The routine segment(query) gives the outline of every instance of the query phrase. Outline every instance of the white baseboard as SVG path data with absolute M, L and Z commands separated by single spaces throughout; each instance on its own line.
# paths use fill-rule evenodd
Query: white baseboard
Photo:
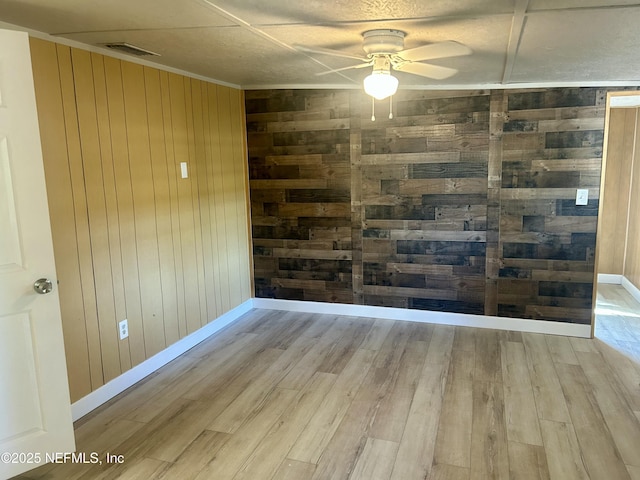
M 254 308 L 270 309 L 301 312 L 367 317 L 448 325 L 495 329 L 578 337 L 591 338 L 591 325 L 526 319 L 443 312 L 387 307 L 368 306 L 360 305 L 302 301 L 254 298 L 253 303 Z
M 622 284 L 622 279 L 625 278 L 621 275 L 617 274 L 605 274 L 599 273 L 597 277 L 597 282 L 603 284 L 614 284 L 618 285 Z
M 353 316 L 469 327 L 495 329 L 589 338 L 591 334 L 591 325 L 479 315 L 372 306 L 258 298 L 253 298 L 219 317 L 215 320 L 141 363 L 71 405 L 73 422 L 77 420 L 122 392 L 233 322 L 253 308 Z M 635 289 L 635 293 L 630 291 L 640 302 L 640 291 L 624 278 L 623 285 L 628 284 L 625 288 Z
M 622 277 L 621 285 L 634 297 L 636 301 L 640 302 L 640 289 L 639 289 L 625 277 Z
M 195 346 L 223 328 L 232 323 L 253 308 L 253 301 L 249 299 L 237 307 L 224 314 L 198 330 L 192 333 L 107 383 L 71 405 L 73 422 L 77 420 L 114 397 Z
M 609 284 L 622 285 L 636 300 L 640 302 L 640 290 L 625 277 L 626 276 L 615 274 L 598 274 L 598 283 L 603 284 Z

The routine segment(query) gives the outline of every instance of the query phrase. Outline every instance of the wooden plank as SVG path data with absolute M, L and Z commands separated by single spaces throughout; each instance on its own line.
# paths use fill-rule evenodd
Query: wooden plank
M 241 301 L 245 301 L 252 297 L 253 280 L 251 275 L 252 265 L 250 242 L 250 223 L 248 206 L 250 198 L 248 186 L 248 171 L 246 139 L 246 125 L 244 103 L 244 92 L 238 89 L 230 89 L 230 104 L 234 162 L 236 186 L 235 190 L 236 198 L 236 209 L 238 221 L 239 254 L 240 266 L 240 283 Z
M 126 308 L 126 312 L 129 328 L 128 344 L 131 357 L 131 365 L 134 366 L 146 359 L 144 342 L 143 321 L 140 287 L 140 278 L 138 269 L 136 236 L 131 175 L 129 164 L 130 160 L 127 139 L 124 97 L 123 91 L 121 61 L 108 57 L 104 57 L 108 106 L 109 112 L 116 193 L 120 226 L 120 243 L 121 247 Z
M 267 368 L 261 376 L 259 380 L 255 380 L 234 399 L 232 403 L 223 410 L 208 427 L 209 429 L 234 434 L 254 409 L 256 404 L 262 404 L 280 381 L 292 370 L 295 365 L 311 348 L 316 343 L 314 338 L 299 335 L 294 342 L 273 362 Z
M 204 180 L 201 186 L 206 192 L 205 211 L 209 214 L 202 217 L 203 236 L 207 237 L 203 244 L 208 259 L 205 267 L 205 275 L 207 279 L 207 301 L 210 306 L 208 310 L 208 321 L 215 319 L 223 313 L 219 265 L 218 240 L 217 225 L 218 225 L 214 178 L 214 151 L 212 139 L 212 126 L 217 126 L 217 110 L 211 111 L 211 101 L 209 97 L 209 84 L 204 81 L 201 85 L 203 124 L 204 164 L 200 167 L 201 176 Z M 213 115 L 214 121 L 210 120 Z
M 91 245 L 91 260 L 93 264 L 96 302 L 102 361 L 102 367 L 105 383 L 121 374 L 117 319 L 115 315 L 114 292 L 111 271 L 111 262 L 102 162 L 111 162 L 111 158 L 102 159 L 98 129 L 98 124 L 91 54 L 87 51 L 72 49 L 71 54 L 73 69 L 78 124 L 85 188 Z
M 113 468 L 108 468 L 107 472 L 111 475 L 124 480 L 154 479 L 161 478 L 169 466 L 169 463 L 149 458 L 144 458 L 142 459 L 135 459 L 125 469 L 122 464 L 114 464 Z
M 487 179 L 475 178 L 468 179 L 464 178 L 457 179 L 455 178 L 445 178 L 441 179 L 409 179 L 400 181 L 400 193 L 404 195 L 419 195 L 425 192 L 434 194 L 457 193 L 476 194 L 485 193 L 487 190 Z
M 527 333 L 522 335 L 527 358 L 527 362 L 535 399 L 537 413 L 539 418 L 552 421 L 570 423 L 570 418 L 562 388 L 550 353 L 544 336 L 540 334 L 533 334 Z
M 106 78 L 103 56 L 92 52 L 91 57 L 93 72 L 96 112 L 98 123 L 99 140 L 101 152 L 108 235 L 111 260 L 111 280 L 113 287 L 115 321 L 126 318 L 126 301 L 124 287 L 124 278 L 122 262 L 122 254 L 120 242 L 120 228 L 113 156 L 113 148 L 111 144 L 111 128 L 109 118 Z M 119 342 L 120 369 L 123 372 L 131 368 L 131 358 L 128 338 Z M 118 327 L 114 325 L 117 332 Z
M 432 350 L 431 345 L 427 348 L 427 342 L 411 340 L 407 344 L 404 355 L 399 366 L 400 372 L 394 383 L 392 391 L 381 401 L 369 434 L 372 438 L 393 442 L 397 445 L 402 439 L 410 409 L 428 352 Z M 447 363 L 451 342 L 439 342 L 441 335 L 431 340 L 444 348 L 432 355 L 441 359 L 443 363 Z
M 458 467 L 445 464 L 435 464 L 432 469 L 427 480 L 467 480 L 471 479 L 469 469 L 467 468 Z
M 145 351 L 148 357 L 166 348 L 162 300 L 157 294 L 161 289 L 157 229 L 153 180 L 150 155 L 148 120 L 146 108 L 143 67 L 122 62 L 122 80 L 128 152 L 131 158 L 136 160 L 129 162 L 136 236 L 137 259 L 140 275 L 139 276 Z
M 397 374 L 404 347 L 409 340 L 410 332 L 406 326 L 395 324 L 371 366 L 339 426 L 318 462 L 318 467 L 314 475 L 313 479 L 345 478 L 352 472 L 358 457 L 364 446 L 371 423 L 376 414 L 378 402 L 389 392 L 393 385 L 393 380 Z
M 208 322 L 204 267 L 201 211 L 199 187 L 200 175 L 199 168 L 202 162 L 203 146 L 196 132 L 202 123 L 201 114 L 202 110 L 198 85 L 200 80 L 184 78 L 184 90 L 186 114 L 186 121 L 189 155 L 191 198 L 191 203 L 193 214 L 195 259 L 195 269 L 193 273 L 196 277 L 197 292 L 199 301 L 199 317 L 197 321 L 201 327 Z M 195 318 L 193 322 L 197 326 Z
M 607 364 L 599 354 L 591 353 L 577 353 L 578 359 L 587 379 L 593 388 L 593 394 L 605 420 L 612 434 L 615 443 L 625 464 L 640 467 L 640 459 L 637 454 L 640 443 L 640 424 L 625 399 L 621 387 L 616 380 Z
M 466 242 L 486 242 L 487 236 L 486 232 L 482 232 L 476 231 L 472 232 L 466 231 L 452 231 L 440 230 L 436 231 L 422 230 L 412 230 L 408 232 L 395 230 L 391 232 L 390 239 L 415 240 L 447 241 Z
M 397 480 L 425 479 L 429 474 L 432 467 L 435 449 L 435 441 L 444 393 L 444 386 L 448 369 L 448 364 L 426 362 L 412 402 L 405 429 L 398 451 L 395 464 L 390 479 Z M 425 410 L 432 413 L 429 415 L 424 415 Z
M 523 343 L 507 342 L 501 342 L 503 384 L 504 388 L 505 418 L 508 439 L 510 444 L 514 442 L 525 444 L 542 446 L 542 442 L 533 390 L 526 361 L 525 349 Z
M 279 205 L 278 208 L 279 215 L 283 217 L 348 217 L 350 210 L 349 204 L 344 203 L 289 203 Z
M 258 478 L 262 476 L 269 478 L 274 475 L 279 466 L 295 443 L 298 436 L 320 404 L 323 398 L 336 380 L 336 375 L 325 373 L 316 373 L 312 379 L 299 394 L 292 406 L 267 433 L 265 437 L 266 440 L 261 442 L 252 453 L 234 478 L 238 480 Z
M 311 120 L 298 120 L 283 122 L 269 122 L 267 125 L 267 130 L 272 133 L 277 132 L 306 131 L 329 130 L 344 129 L 348 129 L 350 125 L 348 118 L 337 118 L 335 119 Z
M 81 283 L 79 261 L 77 254 L 77 239 L 75 229 L 75 213 L 68 159 L 64 114 L 56 45 L 52 43 L 31 37 L 30 41 L 34 80 L 46 181 L 54 251 L 59 287 L 60 306 L 62 315 L 66 359 L 71 401 L 76 401 L 91 392 L 91 376 L 90 365 L 87 360 L 89 347 L 81 293 Z
M 243 239 L 239 232 L 239 223 L 243 221 L 237 217 L 236 203 L 239 201 L 243 203 L 242 199 L 235 198 L 236 172 L 234 165 L 233 145 L 231 125 L 231 109 L 230 88 L 219 86 L 217 90 L 220 140 L 221 164 L 221 169 L 224 191 L 224 202 L 226 227 L 228 260 L 229 265 L 228 282 L 232 285 L 240 285 L 241 279 L 240 275 L 242 266 L 241 256 L 247 254 L 241 247 Z M 242 302 L 241 289 L 230 289 L 231 308 L 237 306 Z
M 326 179 L 279 179 L 277 180 L 250 180 L 250 185 L 251 189 L 297 189 L 320 189 L 329 187 Z
M 553 160 L 549 159 L 531 160 L 531 172 L 538 172 L 573 171 L 600 171 L 602 163 L 600 158 L 589 158 L 585 159 L 569 159 Z
M 296 441 L 296 443 L 289 453 L 288 457 L 295 460 L 316 464 L 327 445 L 330 441 L 347 411 L 356 392 L 363 381 L 375 356 L 375 351 L 361 348 L 356 351 L 343 370 L 338 376 L 333 386 Z
M 569 107 L 543 108 L 516 110 L 510 110 L 510 119 L 517 120 L 549 120 L 598 117 L 604 117 L 605 113 L 604 107 L 600 106 L 591 107 L 589 106 L 582 106 L 578 107 L 573 106 Z
M 96 294 L 94 286 L 94 273 L 91 258 L 91 249 L 90 226 L 88 220 L 88 210 L 82 163 L 82 156 L 75 93 L 74 89 L 73 68 L 70 48 L 56 45 L 57 53 L 66 139 L 67 144 L 68 166 L 74 205 L 75 225 L 71 227 L 75 230 L 80 274 L 81 297 L 83 302 L 84 320 L 86 325 L 91 383 L 91 389 L 99 388 L 104 382 L 100 344 Z
M 147 101 L 147 114 L 149 129 L 149 148 L 154 189 L 156 223 L 158 242 L 158 254 L 162 295 L 163 325 L 166 344 L 171 345 L 179 339 L 177 287 L 173 237 L 172 232 L 173 228 L 171 215 L 173 207 L 167 163 L 165 132 L 163 120 L 163 110 L 160 71 L 145 66 L 143 71 L 144 75 L 145 92 Z
M 362 155 L 362 165 L 389 165 L 398 164 L 402 165 L 432 163 L 444 163 L 442 162 L 454 163 L 459 162 L 461 158 L 460 152 L 438 152 L 416 153 L 377 154 L 368 154 Z
M 176 319 L 166 319 L 165 326 L 170 326 L 172 321 L 176 322 L 175 327 L 166 329 L 167 342 L 174 338 L 176 327 L 178 339 L 186 333 L 186 317 L 184 271 L 183 267 L 180 229 L 176 227 L 180 224 L 177 178 L 179 167 L 175 157 L 173 127 L 171 108 L 169 78 L 168 72 L 159 72 L 160 78 L 162 113 L 162 120 L 166 157 L 166 167 L 170 210 L 171 234 L 171 242 L 173 249 L 175 283 L 176 289 Z
M 514 442 L 509 441 L 509 456 L 510 478 L 538 480 L 550 480 L 550 477 L 545 450 L 542 446 L 537 446 Z
M 474 473 L 474 478 L 509 478 L 509 464 L 506 426 L 503 414 L 504 408 L 504 402 L 501 384 L 493 382 L 473 381 L 473 418 L 471 452 L 471 469 Z
M 596 130 L 604 128 L 604 119 L 600 116 L 596 116 L 589 118 L 590 117 L 571 119 L 549 120 L 542 120 L 538 122 L 538 131 L 541 132 L 576 131 L 581 130 Z
M 310 480 L 312 477 L 316 467 L 316 464 L 301 462 L 287 458 L 285 458 L 279 468 L 274 475 L 271 480 Z
M 434 459 L 436 443 L 436 435 L 445 389 L 445 385 L 449 369 L 454 332 L 453 328 L 436 328 L 430 340 L 427 356 L 412 401 L 391 478 L 404 478 L 409 479 L 416 478 L 426 478 L 430 471 Z M 431 411 L 432 415 L 424 416 L 423 411 Z
M 585 460 L 580 450 L 580 446 L 576 437 L 575 431 L 570 423 L 557 422 L 545 420 L 541 420 L 540 422 L 547 458 L 548 467 L 551 478 L 573 479 L 586 480 L 591 478 L 587 472 L 585 464 Z
M 194 478 L 209 462 L 230 438 L 228 434 L 206 430 L 200 434 L 168 468 L 164 474 L 165 478 Z
M 368 438 L 365 444 L 363 451 L 359 457 L 353 472 L 349 477 L 350 480 L 386 480 L 390 477 L 394 464 L 398 447 L 398 443 L 390 441 L 373 438 Z
M 484 331 L 479 331 L 475 337 L 475 353 L 476 351 L 474 373 L 473 377 L 474 381 L 488 382 L 495 383 L 493 382 L 501 383 L 503 378 L 502 369 L 501 345 L 500 338 L 501 333 L 493 330 L 488 330 Z M 500 395 L 500 401 L 502 401 L 502 395 Z
M 177 178 L 177 195 L 181 253 L 183 272 L 183 280 L 186 316 L 184 325 L 181 325 L 180 336 L 184 336 L 200 328 L 201 321 L 196 244 L 196 234 L 192 192 L 193 177 L 185 179 Z M 191 162 L 190 142 L 188 130 L 185 89 L 185 78 L 174 74 L 169 74 L 169 95 L 171 110 L 173 145 L 176 162 L 186 162 L 189 166 Z M 179 169 L 179 164 L 174 167 Z
M 622 392 L 631 408 L 635 411 L 640 411 L 640 392 L 637 387 L 640 383 L 640 370 L 637 363 L 622 352 L 612 347 L 601 342 L 596 342 L 597 348 L 610 366 L 614 367 L 614 375 L 619 384 L 623 387 Z
M 226 222 L 224 182 L 222 176 L 222 158 L 220 134 L 220 120 L 218 106 L 218 95 L 217 91 L 219 87 L 213 84 L 207 84 L 209 106 L 208 107 L 210 124 L 210 137 L 212 152 L 212 164 L 214 205 L 217 239 L 217 270 L 221 279 L 229 277 L 228 250 L 228 239 L 226 233 Z M 227 311 L 231 309 L 231 295 L 229 282 L 219 282 L 218 287 L 221 302 L 220 306 L 222 311 Z
M 501 195 L 503 200 L 556 200 L 558 199 L 575 200 L 575 188 L 512 188 L 510 189 L 501 189 Z M 591 189 L 589 192 L 589 199 L 594 200 L 599 198 L 599 189 Z
M 563 363 L 575 365 L 579 364 L 578 360 L 570 344 L 568 337 L 554 336 L 545 337 L 549 351 L 554 362 L 559 363 Z
M 473 372 L 475 360 L 475 348 L 472 352 L 457 348 L 454 344 L 444 395 L 435 448 L 434 463 L 452 465 L 469 469 L 470 463 L 472 423 L 473 401 Z M 456 338 L 460 330 L 456 329 Z
M 195 167 L 191 172 L 195 179 L 193 192 L 194 196 L 194 204 L 198 205 L 195 215 L 195 221 L 198 226 L 197 232 L 199 249 L 199 283 L 201 322 L 204 325 L 216 317 L 216 313 L 218 309 L 216 302 L 216 287 L 213 272 L 213 255 L 211 241 L 210 208 L 211 208 L 209 191 L 204 123 L 205 109 L 205 100 L 202 89 L 204 82 L 191 79 L 190 91 L 191 90 L 194 146 L 193 155 L 193 163 Z
M 640 222 L 637 217 L 631 212 L 637 212 L 640 207 L 640 194 L 637 188 L 631 188 L 629 203 L 629 219 L 627 235 L 627 241 L 624 274 L 636 288 L 640 288 L 640 265 L 639 242 L 638 237 L 640 237 Z M 632 178 L 633 186 L 640 178 L 640 154 L 637 149 L 633 160 Z M 640 126 L 636 121 L 636 140 L 638 137 L 638 133 Z
M 609 429 L 583 371 L 579 366 L 557 363 L 556 367 L 563 389 L 573 424 L 589 475 L 596 478 L 605 476 L 623 479 L 629 479 L 628 473 L 613 440 Z

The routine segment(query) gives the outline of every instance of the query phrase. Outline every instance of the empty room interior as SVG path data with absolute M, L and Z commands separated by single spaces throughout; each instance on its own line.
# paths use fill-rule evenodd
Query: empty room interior
M 623 0 L 354 1 L 156 0 L 93 2 L 77 0 L 0 0 L 0 407 L 0 479 L 425 480 L 542 479 L 640 480 L 640 61 L 640 3 Z

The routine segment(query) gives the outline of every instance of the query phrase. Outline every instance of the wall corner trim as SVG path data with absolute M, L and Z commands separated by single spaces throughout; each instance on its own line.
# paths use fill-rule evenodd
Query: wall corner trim
M 231 310 L 153 356 L 120 375 L 71 405 L 73 422 L 84 416 L 152 373 L 222 329 L 235 321 L 253 308 L 252 300 L 250 299 Z
M 345 315 L 427 323 L 456 326 L 505 330 L 587 338 L 591 338 L 591 325 L 549 321 L 455 313 L 386 307 L 334 303 L 258 298 L 253 298 L 253 308 L 325 314 Z
M 625 277 L 622 277 L 621 283 L 624 288 L 633 296 L 636 301 L 640 302 L 640 289 L 637 288 L 630 280 Z

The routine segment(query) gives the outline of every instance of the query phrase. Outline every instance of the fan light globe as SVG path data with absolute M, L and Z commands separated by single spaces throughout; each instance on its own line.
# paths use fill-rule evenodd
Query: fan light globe
M 375 71 L 364 79 L 364 89 L 367 94 L 379 100 L 384 99 L 396 93 L 398 86 L 398 79 L 390 74 L 388 71 Z

